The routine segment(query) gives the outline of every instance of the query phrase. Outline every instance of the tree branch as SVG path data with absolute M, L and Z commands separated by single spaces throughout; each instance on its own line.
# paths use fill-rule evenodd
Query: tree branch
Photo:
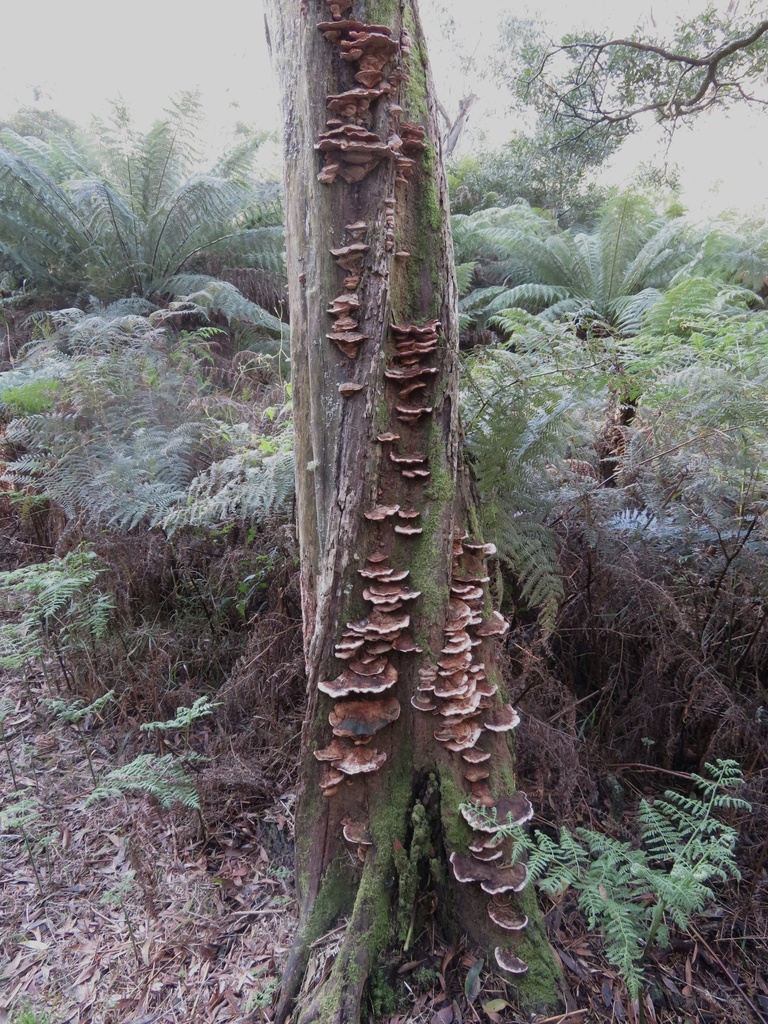
M 555 52 L 584 48 L 598 56 L 609 47 L 620 47 L 654 54 L 671 63 L 681 63 L 696 67 L 715 67 L 729 56 L 752 45 L 768 32 L 768 19 L 758 24 L 752 32 L 722 45 L 704 57 L 694 57 L 672 51 L 654 44 L 628 39 L 618 39 L 595 43 L 580 41 L 559 46 Z
M 674 48 L 634 39 L 615 39 L 599 42 L 579 40 L 551 48 L 544 54 L 528 83 L 539 81 L 556 101 L 557 115 L 582 124 L 585 132 L 600 125 L 627 125 L 642 114 L 653 113 L 660 120 L 672 121 L 699 113 L 733 96 L 745 101 L 768 105 L 768 100 L 752 95 L 745 87 L 745 80 L 757 71 L 750 67 L 725 79 L 720 76 L 725 63 L 731 57 L 752 47 L 768 34 L 768 18 L 761 21 L 751 30 L 699 56 L 684 53 Z M 678 76 L 666 85 L 666 94 L 660 95 L 665 83 L 660 73 L 657 83 L 645 84 L 647 98 L 623 107 L 620 98 L 609 103 L 606 93 L 615 70 L 604 57 L 611 51 L 618 49 L 653 56 L 663 63 L 681 68 Z M 574 61 L 574 69 L 565 88 L 565 83 L 545 83 L 547 64 L 559 53 L 568 53 Z

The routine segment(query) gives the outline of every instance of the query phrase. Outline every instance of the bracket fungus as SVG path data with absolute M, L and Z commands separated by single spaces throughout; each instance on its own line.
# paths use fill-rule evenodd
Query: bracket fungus
M 320 691 L 335 699 L 346 697 L 352 694 L 380 694 L 394 686 L 397 681 L 397 672 L 393 665 L 389 664 L 384 672 L 374 675 L 365 675 L 354 672 L 348 668 L 333 680 L 325 681 L 319 681 L 317 685 Z
M 458 717 L 465 718 L 470 717 L 476 713 L 481 699 L 480 695 L 472 693 L 458 700 L 448 700 L 441 706 L 440 711 L 441 716 L 448 718 L 454 718 Z M 437 690 L 434 695 L 438 696 Z
M 470 799 L 477 805 L 483 807 L 489 808 L 494 807 L 495 799 L 487 783 L 483 781 L 471 783 L 470 792 Z
M 479 882 L 482 889 L 490 895 L 507 892 L 519 892 L 524 888 L 527 877 L 527 871 L 524 865 L 519 862 L 513 865 L 499 865 L 495 863 L 484 863 L 472 858 L 453 852 L 449 858 L 456 880 L 462 883 Z
M 409 574 L 410 570 L 402 570 L 396 571 L 381 564 L 375 565 L 358 570 L 358 574 L 367 579 L 386 579 L 392 581 L 400 581 L 406 578 Z
M 442 678 L 433 685 L 435 696 L 441 699 L 449 700 L 458 697 L 462 697 L 467 695 L 469 678 L 467 673 L 459 672 L 447 678 Z
M 318 749 L 314 751 L 314 756 L 318 761 L 327 762 L 333 762 L 342 758 L 345 753 L 345 747 L 338 738 L 334 738 L 331 742 L 328 747 Z
M 438 367 L 413 366 L 411 367 L 388 367 L 385 371 L 385 377 L 392 380 L 403 382 L 428 376 L 434 375 L 438 373 Z
M 530 821 L 533 816 L 533 809 L 526 795 L 520 790 L 511 796 L 502 798 L 486 811 L 482 812 L 462 804 L 461 813 L 468 825 L 475 831 L 491 833 L 497 833 L 502 826 L 511 823 L 522 825 Z
M 358 621 L 348 623 L 347 628 L 352 632 L 362 635 L 367 639 L 375 639 L 400 633 L 410 625 L 410 615 L 406 614 L 396 617 L 375 610 L 367 617 Z
M 353 310 L 359 309 L 360 305 L 360 298 L 353 292 L 348 292 L 340 295 L 333 299 L 327 309 L 328 314 L 335 317 L 347 316 Z
M 471 649 L 466 649 L 441 656 L 437 663 L 440 670 L 439 675 L 449 677 L 460 671 L 464 671 L 468 669 L 472 661 L 472 654 Z
M 340 176 L 346 183 L 353 184 L 362 181 L 379 163 L 383 159 L 392 155 L 388 145 L 376 134 L 360 126 L 345 123 L 321 133 L 314 147 L 324 155 L 325 165 L 317 177 L 322 183 L 331 184 Z
M 379 752 L 375 748 L 364 746 L 351 746 L 342 759 L 334 763 L 335 769 L 347 775 L 365 774 L 377 771 L 385 763 L 387 756 L 385 752 Z
M 509 631 L 509 623 L 498 611 L 493 610 L 491 619 L 485 621 L 476 628 L 476 635 L 483 637 L 496 636 L 503 636 Z
M 493 697 L 498 691 L 498 685 L 490 683 L 489 681 L 476 677 L 476 691 L 483 697 Z
M 504 705 L 499 709 L 494 711 L 492 715 L 487 716 L 483 724 L 485 728 L 493 732 L 501 732 L 510 731 L 516 728 L 520 722 L 520 718 L 516 710 L 510 705 Z
M 366 519 L 373 521 L 382 521 L 389 517 L 396 515 L 400 507 L 399 505 L 382 505 L 377 505 L 363 513 Z
M 370 104 L 390 90 L 383 88 L 366 88 L 358 85 L 358 87 L 336 95 L 327 96 L 327 107 L 341 118 L 353 120 L 359 118 L 369 110 Z
M 369 601 L 375 605 L 395 601 L 404 601 L 413 600 L 421 596 L 421 592 L 414 590 L 408 590 L 398 583 L 380 583 L 373 583 L 363 591 L 363 598 Z
M 352 821 L 346 821 L 343 826 L 343 835 L 345 840 L 355 845 L 369 846 L 373 845 L 373 839 L 371 835 L 363 824 Z
M 503 850 L 499 849 L 495 849 L 482 848 L 481 850 L 473 851 L 472 854 L 473 858 L 483 863 L 492 863 L 502 858 L 503 856 Z
M 334 706 L 329 715 L 329 721 L 335 736 L 352 739 L 356 742 L 366 742 L 376 733 L 396 720 L 400 714 L 400 703 L 393 695 L 375 701 L 355 700 L 340 700 Z
M 375 640 L 377 641 L 366 640 L 365 643 L 368 652 L 373 655 L 377 655 L 390 652 L 393 648 L 392 642 L 388 640 Z
M 437 707 L 436 702 L 420 692 L 411 697 L 411 704 L 415 709 L 426 713 L 435 711 Z
M 342 270 L 358 272 L 366 253 L 370 250 L 370 246 L 362 242 L 351 242 L 350 244 L 329 250 L 337 264 Z
M 455 655 L 470 651 L 472 647 L 472 640 L 466 630 L 458 630 L 460 631 L 448 635 L 445 645 L 441 650 L 441 654 L 446 655 Z
M 332 795 L 337 791 L 337 787 L 346 780 L 344 774 L 339 772 L 331 764 L 325 764 L 321 775 L 320 786 L 323 791 L 323 795 L 327 796 Z
M 528 917 L 524 914 L 517 912 L 510 907 L 504 904 L 498 903 L 493 900 L 488 903 L 487 911 L 489 917 L 498 927 L 508 931 L 522 931 L 528 926 Z
M 436 739 L 444 744 L 447 749 L 453 752 L 460 752 L 474 746 L 482 734 L 482 730 L 477 724 L 470 720 L 466 720 L 452 725 L 445 726 L 434 733 Z
M 362 676 L 378 676 L 386 673 L 389 665 L 388 659 L 380 655 L 365 659 L 361 658 L 348 664 L 348 670 Z
M 421 126 L 412 122 L 400 122 L 400 133 L 403 151 L 410 156 L 418 155 L 426 149 L 425 137 L 426 133 L 425 129 Z
M 375 25 L 365 25 L 358 29 L 349 29 L 348 38 L 341 40 L 341 56 L 342 60 L 358 63 L 360 69 L 355 75 L 355 80 L 368 88 L 373 88 L 383 80 L 383 67 L 400 49 L 399 42 L 391 38 L 391 31 L 385 26 Z
M 418 654 L 423 653 L 423 649 L 416 644 L 410 634 L 402 634 L 392 641 L 392 649 L 400 653 L 414 653 Z
M 353 0 L 326 0 L 327 5 L 329 6 L 332 18 L 337 21 L 344 17 L 344 15 L 353 7 Z
M 409 467 L 418 466 L 427 461 L 427 456 L 421 454 L 401 455 L 397 455 L 391 450 L 389 456 L 390 461 L 396 465 Z
M 503 970 L 509 973 L 518 975 L 525 974 L 528 970 L 528 965 L 522 960 L 516 956 L 510 950 L 506 950 L 500 947 L 496 947 L 495 952 L 495 957 L 498 964 Z
M 433 407 L 429 406 L 421 406 L 413 407 L 396 405 L 395 410 L 397 418 L 402 422 L 410 424 L 415 424 L 421 417 L 433 413 Z
M 375 564 L 380 564 L 388 560 L 389 554 L 385 551 L 381 550 L 377 550 L 366 555 L 366 561 Z
M 491 542 L 476 541 L 472 540 L 465 536 L 462 540 L 465 551 L 469 553 L 480 554 L 488 556 L 495 555 L 497 551 L 496 545 Z
M 457 598 L 451 598 L 449 602 L 448 613 L 444 627 L 445 634 L 459 633 L 464 631 L 472 618 L 472 609 L 464 602 Z
M 463 760 L 470 764 L 478 764 L 487 761 L 491 756 L 490 752 L 484 751 L 475 747 L 462 752 L 462 756 Z
M 330 332 L 325 336 L 337 346 L 344 356 L 350 359 L 356 359 L 358 354 L 360 345 L 368 336 L 358 332 Z

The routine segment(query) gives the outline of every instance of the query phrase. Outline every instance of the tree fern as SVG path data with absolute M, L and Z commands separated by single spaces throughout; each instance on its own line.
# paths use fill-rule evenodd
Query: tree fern
M 172 532 L 183 525 L 218 526 L 234 519 L 252 522 L 263 520 L 284 508 L 293 494 L 292 436 L 288 405 L 260 432 L 252 424 L 228 422 L 233 404 L 231 397 L 217 398 L 203 373 L 209 341 L 204 329 L 186 337 L 183 345 L 171 351 L 156 313 L 149 318 L 104 309 L 96 315 L 69 308 L 37 319 L 35 328 L 42 338 L 28 346 L 16 369 L 0 375 L 0 402 L 11 416 L 4 433 L 5 461 L 1 477 L 20 491 L 29 489 L 52 500 L 70 517 L 80 517 L 122 530 L 161 522 Z M 36 401 L 44 406 L 39 412 L 28 410 Z
M 248 523 L 262 520 L 279 512 L 292 498 L 294 490 L 294 461 L 292 449 L 265 455 L 257 448 L 247 447 L 214 464 L 190 482 L 185 501 L 180 500 L 175 508 L 157 521 L 171 535 L 184 526 L 219 526 L 235 521 Z
M 642 314 L 681 268 L 693 258 L 696 252 L 695 235 L 681 218 L 666 220 L 658 216 L 647 200 L 627 192 L 605 204 L 598 228 L 594 233 L 545 231 L 529 218 L 510 225 L 501 220 L 494 225 L 488 223 L 489 210 L 458 221 L 461 259 L 479 261 L 475 273 L 476 290 L 463 295 L 461 309 L 480 325 L 503 309 L 517 306 L 551 320 L 565 318 L 584 310 L 623 333 L 636 333 L 642 323 Z M 499 280 L 499 263 L 491 258 L 502 251 L 509 261 L 503 280 Z M 631 300 L 642 293 L 642 298 L 632 307 Z
M 181 373 L 166 345 L 163 333 L 145 318 L 134 316 L 87 315 L 78 310 L 64 310 L 50 317 L 53 335 L 28 349 L 27 358 L 15 371 L 0 375 L 0 403 L 9 385 L 11 394 L 20 386 L 46 380 L 66 383 L 66 391 L 55 390 L 56 406 L 51 410 L 13 418 L 6 428 L 4 442 L 9 450 L 2 478 L 18 487 L 32 487 L 53 500 L 71 516 L 84 513 L 93 518 L 125 530 L 169 510 L 195 475 L 204 446 L 204 418 L 189 409 L 198 391 Z
M 206 313 L 214 312 L 223 315 L 230 323 L 234 321 L 244 321 L 262 329 L 266 333 L 275 336 L 279 336 L 283 327 L 280 321 L 258 305 L 246 299 L 235 286 L 207 275 L 176 275 L 168 280 L 167 285 L 170 290 L 185 301 L 193 303 Z
M 174 277 L 207 252 L 225 252 L 231 266 L 268 266 L 273 273 L 282 273 L 281 231 L 274 223 L 250 226 L 262 204 L 264 190 L 253 186 L 244 176 L 246 146 L 232 163 L 220 162 L 220 174 L 195 171 L 200 102 L 194 94 L 183 94 L 145 136 L 135 130 L 125 107 L 116 103 L 110 123 L 95 122 L 95 137 L 77 144 L 49 136 L 44 140 L 20 136 L 6 128 L 0 134 L 0 252 L 36 286 L 72 297 L 88 294 L 106 302 L 133 294 L 147 297 L 174 294 Z M 264 311 L 249 311 L 266 331 L 280 330 L 273 317 Z

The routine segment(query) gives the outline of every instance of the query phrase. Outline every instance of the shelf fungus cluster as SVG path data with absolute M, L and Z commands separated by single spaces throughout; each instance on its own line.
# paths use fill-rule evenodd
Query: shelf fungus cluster
M 534 813 L 525 793 L 519 792 L 497 800 L 489 787 L 491 751 L 481 748 L 482 736 L 514 730 L 521 721 L 515 709 L 499 700 L 496 685 L 489 680 L 481 653 L 487 639 L 505 636 L 509 624 L 496 610 L 486 617 L 487 591 L 486 556 L 496 553 L 493 545 L 472 541 L 463 533 L 454 537 L 451 594 L 444 629 L 443 646 L 436 663 L 420 668 L 418 690 L 411 701 L 413 707 L 436 718 L 435 739 L 460 758 L 471 805 L 461 812 L 475 835 L 465 855 L 454 851 L 450 858 L 456 880 L 461 883 L 478 883 L 492 898 L 487 907 L 490 920 L 503 932 L 520 932 L 527 926 L 527 918 L 515 911 L 509 900 L 526 885 L 526 869 L 522 863 L 509 863 L 511 840 L 505 839 L 499 828 L 511 821 L 524 825 Z M 510 947 L 498 946 L 495 954 L 500 967 L 510 973 L 524 973 L 527 968 Z
M 373 845 L 373 839 L 366 826 L 362 823 L 347 818 L 342 821 L 343 827 L 343 836 L 346 842 L 351 846 L 356 848 L 357 855 L 359 860 L 364 861 L 366 857 L 368 848 Z
M 412 122 L 401 122 L 399 126 L 399 133 L 390 137 L 390 146 L 395 158 L 397 184 L 406 184 L 412 176 L 417 165 L 417 160 L 426 148 L 424 128 Z
M 401 424 L 413 426 L 434 410 L 426 395 L 438 372 L 437 367 L 427 365 L 425 361 L 437 348 L 441 323 L 434 319 L 421 326 L 391 324 L 390 333 L 394 343 L 394 352 L 385 370 L 385 378 L 397 388 L 394 410 L 396 417 Z M 429 470 L 416 459 L 409 465 L 403 464 L 402 474 L 406 479 L 425 478 L 429 476 Z
M 341 783 L 356 775 L 377 771 L 386 762 L 386 753 L 378 751 L 373 744 L 375 735 L 400 717 L 401 705 L 393 692 L 398 679 L 398 672 L 391 658 L 393 654 L 422 653 L 409 633 L 410 615 L 404 607 L 420 596 L 420 592 L 410 588 L 407 583 L 408 570 L 393 570 L 385 552 L 376 549 L 367 559 L 364 567 L 358 571 L 363 578 L 363 598 L 372 605 L 371 613 L 361 620 L 348 622 L 335 650 L 335 657 L 346 664 L 343 670 L 335 679 L 318 682 L 318 689 L 332 698 L 335 703 L 328 717 L 334 737 L 329 746 L 315 751 L 315 757 L 325 765 L 320 784 L 325 796 L 333 796 Z M 399 515 L 399 506 L 375 506 L 366 515 L 372 521 L 383 523 Z
M 345 245 L 330 251 L 337 264 L 345 273 L 343 284 L 344 291 L 333 299 L 326 311 L 333 319 L 332 329 L 327 336 L 347 358 L 353 360 L 357 357 L 360 346 L 368 336 L 360 331 L 358 319 L 360 300 L 357 290 L 360 284 L 363 260 L 370 247 L 365 242 L 368 227 L 363 220 L 345 226 Z M 344 390 L 340 387 L 341 394 L 350 394 L 350 389 Z M 351 391 L 361 390 L 360 386 L 355 386 Z
M 401 54 L 401 46 L 387 26 L 371 25 L 342 17 L 350 8 L 342 4 L 332 4 L 331 9 L 333 20 L 317 25 L 326 40 L 338 48 L 341 60 L 351 64 L 355 69 L 353 77 L 356 85 L 347 90 L 327 97 L 328 117 L 325 131 L 321 133 L 314 147 L 324 156 L 324 165 L 317 178 L 322 182 L 330 185 L 338 178 L 349 184 L 359 183 L 385 159 L 394 159 L 398 162 L 409 158 L 405 152 L 408 146 L 412 152 L 420 131 L 423 140 L 423 130 L 415 124 L 405 138 L 393 131 L 386 140 L 362 124 L 372 105 L 383 96 L 390 96 L 404 78 L 403 72 L 394 67 L 385 78 L 386 66 Z M 393 102 L 389 111 L 396 116 L 401 107 Z

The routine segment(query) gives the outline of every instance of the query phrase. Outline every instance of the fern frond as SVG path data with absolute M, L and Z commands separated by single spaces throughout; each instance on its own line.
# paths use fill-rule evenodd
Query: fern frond
M 247 449 L 213 464 L 190 483 L 185 503 L 181 502 L 159 522 L 171 536 L 184 526 L 217 526 L 237 520 L 247 522 L 259 521 L 277 513 L 292 499 L 294 488 L 294 463 L 292 450 L 262 456 L 258 450 Z
M 191 778 L 181 762 L 172 753 L 162 756 L 145 754 L 137 756 L 131 763 L 107 771 L 85 804 L 90 804 L 102 799 L 108 799 L 131 792 L 142 792 L 156 799 L 162 808 L 170 809 L 175 802 L 199 811 L 201 807 L 199 795 Z
M 164 288 L 182 301 L 193 303 L 205 312 L 217 312 L 225 316 L 229 322 L 236 320 L 242 320 L 260 327 L 272 336 L 279 337 L 285 330 L 285 325 L 278 319 L 258 305 L 246 299 L 234 285 L 205 275 L 182 274 L 169 278 L 164 283 Z
M 457 283 L 458 293 L 460 297 L 464 296 L 471 288 L 477 261 L 462 264 L 458 264 L 455 268 Z
M 17 612 L 15 620 L 0 624 L 0 667 L 19 668 L 31 657 L 40 657 L 51 635 L 59 635 L 66 643 L 76 646 L 86 643 L 90 645 L 104 636 L 114 609 L 112 594 L 101 592 L 96 585 L 103 571 L 94 552 L 86 549 L 76 549 L 63 558 L 56 558 L 44 563 L 33 564 L 8 572 L 0 573 L 0 590 L 3 608 Z

